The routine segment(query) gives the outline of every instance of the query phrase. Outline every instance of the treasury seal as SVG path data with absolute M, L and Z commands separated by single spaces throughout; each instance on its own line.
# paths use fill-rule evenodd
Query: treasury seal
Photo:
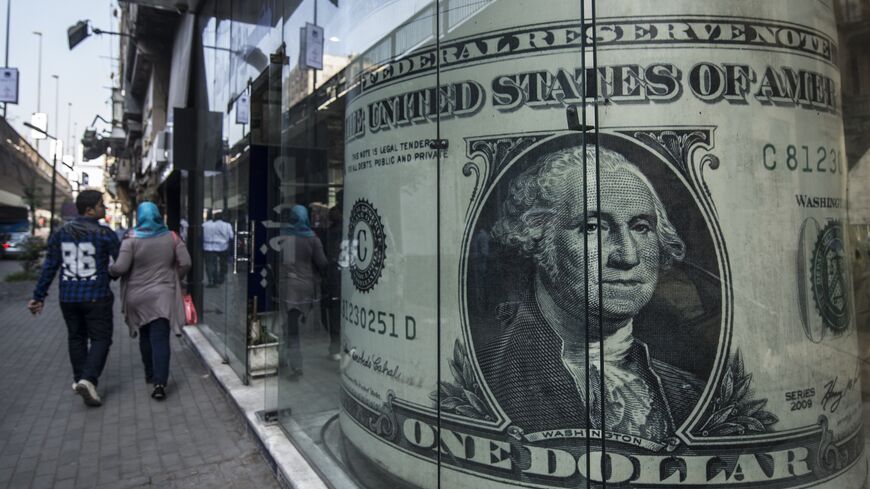
M 373 289 L 381 276 L 384 267 L 386 255 L 386 238 L 382 221 L 377 211 L 371 203 L 364 199 L 359 199 L 354 204 L 350 214 L 348 234 L 351 240 L 351 257 L 350 270 L 352 282 L 358 291 L 365 293 Z
M 850 321 L 848 302 L 847 260 L 844 242 L 842 224 L 838 221 L 831 221 L 819 234 L 813 249 L 810 265 L 812 295 L 817 309 L 826 327 L 835 333 L 842 333 L 848 326 Z

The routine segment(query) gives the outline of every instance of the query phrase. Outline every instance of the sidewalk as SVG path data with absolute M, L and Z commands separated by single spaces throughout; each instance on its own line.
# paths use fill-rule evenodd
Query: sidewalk
M 144 487 L 175 488 L 275 488 L 279 486 L 245 426 L 186 340 L 172 338 L 172 359 L 167 401 L 160 403 L 151 399 L 149 386 L 144 382 L 137 340 L 130 339 L 116 303 L 114 343 L 99 388 L 105 404 L 100 408 L 87 408 L 71 388 L 72 381 L 66 346 L 66 332 L 56 300 L 56 286 L 42 315 L 34 319 L 24 307 L 34 283 L 11 284 L 0 282 L 0 368 L 4 373 L 0 378 L 0 488 L 99 488 L 114 489 Z M 0 262 L 0 277 L 16 269 L 14 262 Z

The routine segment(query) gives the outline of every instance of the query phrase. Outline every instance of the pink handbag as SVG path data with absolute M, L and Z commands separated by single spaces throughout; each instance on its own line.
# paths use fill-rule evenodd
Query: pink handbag
M 183 298 L 183 302 L 185 318 L 185 325 L 196 325 L 198 321 L 198 317 L 196 309 L 190 294 L 185 294 Z
M 183 305 L 185 320 L 185 325 L 196 325 L 198 322 L 198 316 L 191 294 L 184 294 L 183 299 Z M 176 246 L 178 244 L 179 236 L 172 230 L 173 241 Z

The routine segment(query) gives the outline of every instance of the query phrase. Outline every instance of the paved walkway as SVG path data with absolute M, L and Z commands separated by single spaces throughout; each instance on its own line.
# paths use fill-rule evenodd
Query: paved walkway
M 117 309 L 113 346 L 99 388 L 104 404 L 102 408 L 87 408 L 71 388 L 72 379 L 66 348 L 66 332 L 56 300 L 56 288 L 50 296 L 43 314 L 34 319 L 24 307 L 34 283 L 10 284 L 0 281 L 0 372 L 0 447 L 0 488 L 106 488 L 117 489 L 141 487 L 178 488 L 273 488 L 279 487 L 245 427 L 194 352 L 182 340 L 172 337 L 173 351 L 167 401 L 152 401 L 149 386 L 145 384 L 136 340 L 130 339 Z M 18 268 L 16 262 L 0 261 L 0 277 Z

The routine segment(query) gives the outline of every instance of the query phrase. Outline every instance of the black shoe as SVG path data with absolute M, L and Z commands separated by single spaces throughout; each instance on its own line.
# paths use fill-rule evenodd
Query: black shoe
M 154 389 L 151 395 L 153 399 L 161 401 L 165 399 L 166 398 L 165 387 L 162 385 L 157 384 L 159 385 L 155 385 Z

